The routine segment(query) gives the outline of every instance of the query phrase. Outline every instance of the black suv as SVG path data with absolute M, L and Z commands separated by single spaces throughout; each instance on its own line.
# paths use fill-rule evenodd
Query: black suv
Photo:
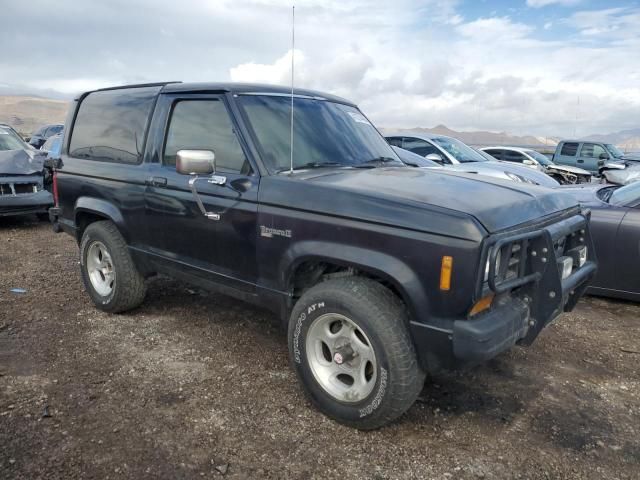
M 545 189 L 475 176 L 412 168 L 403 164 L 376 129 L 352 102 L 316 91 L 296 90 L 292 97 L 287 89 L 263 85 L 165 83 L 97 90 L 79 96 L 70 110 L 61 155 L 55 174 L 56 207 L 49 212 L 51 221 L 78 240 L 83 284 L 97 307 L 110 313 L 136 308 L 145 298 L 145 278 L 160 272 L 276 311 L 287 327 L 291 363 L 311 400 L 320 410 L 343 423 L 364 429 L 376 428 L 400 416 L 412 404 L 422 388 L 425 373 L 469 365 L 489 359 L 517 343 L 528 344 L 561 312 L 573 309 L 596 269 L 586 213 L 568 196 Z

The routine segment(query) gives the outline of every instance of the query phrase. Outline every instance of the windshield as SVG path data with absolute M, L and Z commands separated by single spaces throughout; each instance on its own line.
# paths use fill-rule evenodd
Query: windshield
M 612 156 L 616 158 L 620 158 L 624 156 L 624 153 L 615 146 L 616 145 L 610 144 L 605 144 L 606 149 L 607 149 Z
M 4 127 L 0 127 L 0 151 L 5 150 L 22 150 L 27 149 L 27 146 L 23 140 L 12 130 Z
M 472 162 L 483 162 L 488 161 L 487 159 L 467 145 L 457 139 L 445 137 L 435 137 L 431 140 L 442 148 L 448 153 L 461 163 Z
M 547 166 L 553 165 L 553 162 L 545 155 L 533 150 L 524 150 L 525 153 L 533 158 L 541 164 Z
M 611 194 L 609 198 L 609 203 L 613 205 L 623 206 L 626 205 L 634 205 L 640 201 L 640 182 L 635 182 L 628 185 L 615 189 Z
M 386 141 L 356 107 L 315 98 L 294 97 L 293 168 L 298 168 L 326 166 L 351 167 L 379 161 L 391 161 L 403 165 L 395 153 Z M 257 140 L 261 155 L 271 173 L 275 173 L 290 169 L 290 155 L 291 97 L 270 95 L 241 95 L 238 100 L 245 112 Z

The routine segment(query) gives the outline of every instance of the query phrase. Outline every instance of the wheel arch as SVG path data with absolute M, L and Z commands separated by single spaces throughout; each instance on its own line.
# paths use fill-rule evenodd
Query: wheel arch
M 74 213 L 76 230 L 76 239 L 78 243 L 81 241 L 83 233 L 87 226 L 96 221 L 109 220 L 113 222 L 125 239 L 128 239 L 127 231 L 125 227 L 124 217 L 118 208 L 114 205 L 106 200 L 83 196 L 77 199 L 74 209 Z
M 330 267 L 328 274 L 339 274 L 343 272 L 349 273 L 350 269 L 355 273 L 374 279 L 382 283 L 399 296 L 407 308 L 412 319 L 425 316 L 428 311 L 429 302 L 419 276 L 401 259 L 382 252 L 366 248 L 351 246 L 329 242 L 305 241 L 294 245 L 287 251 L 282 260 L 279 270 L 282 276 L 280 280 L 285 291 L 289 293 L 291 308 L 300 292 L 296 292 L 296 284 L 309 270 L 309 266 L 325 265 Z M 304 286 L 309 288 L 319 282 L 323 274 L 316 279 L 311 277 L 308 285 Z

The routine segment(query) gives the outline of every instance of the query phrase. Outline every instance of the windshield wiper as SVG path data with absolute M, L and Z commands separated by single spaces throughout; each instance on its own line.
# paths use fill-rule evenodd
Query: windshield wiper
M 346 165 L 339 162 L 307 162 L 309 163 L 294 166 L 293 170 L 313 169 L 316 168 L 337 167 L 338 166 L 343 167 L 347 167 L 350 165 Z M 283 167 L 276 172 L 279 173 L 285 172 L 290 170 L 290 167 Z
M 353 166 L 355 168 L 375 168 L 381 166 L 383 166 L 388 163 L 396 163 L 402 165 L 406 165 L 401 161 L 392 157 L 380 156 Z

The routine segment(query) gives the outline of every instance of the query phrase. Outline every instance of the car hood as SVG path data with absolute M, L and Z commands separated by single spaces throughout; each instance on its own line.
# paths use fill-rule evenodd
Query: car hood
M 261 183 L 262 202 L 284 205 L 296 208 L 396 225 L 405 225 L 412 229 L 450 234 L 447 230 L 459 229 L 451 217 L 472 217 L 489 232 L 495 232 L 536 220 L 577 206 L 577 202 L 567 195 L 558 195 L 552 189 L 470 174 L 442 171 L 430 169 L 389 167 L 373 169 L 349 169 L 317 170 L 269 177 L 272 181 Z M 411 215 L 418 210 L 429 212 L 434 216 Z M 457 231 L 458 235 L 464 237 L 464 232 Z
M 633 182 L 640 181 L 640 166 L 630 166 L 623 169 L 612 169 L 604 171 L 603 174 L 606 179 L 609 183 L 620 185 L 626 185 Z
M 591 173 L 583 169 L 577 167 L 554 164 L 548 166 L 547 169 L 571 173 L 578 175 L 586 175 L 590 176 Z
M 453 170 L 504 179 L 514 181 L 508 177 L 505 172 L 511 173 L 527 179 L 534 182 L 535 184 L 545 186 L 551 188 L 557 187 L 559 183 L 544 173 L 537 170 L 519 165 L 515 165 L 511 162 L 493 161 L 485 162 L 468 162 L 445 167 Z
M 24 150 L 7 150 L 3 151 L 0 151 L 0 175 L 27 175 L 42 172 L 44 167 L 44 156 L 40 155 L 34 155 Z
M 558 193 L 570 196 L 582 205 L 589 206 L 601 205 L 603 202 L 597 196 L 597 192 L 607 186 L 602 184 L 592 184 L 581 184 L 563 185 L 556 190 Z

